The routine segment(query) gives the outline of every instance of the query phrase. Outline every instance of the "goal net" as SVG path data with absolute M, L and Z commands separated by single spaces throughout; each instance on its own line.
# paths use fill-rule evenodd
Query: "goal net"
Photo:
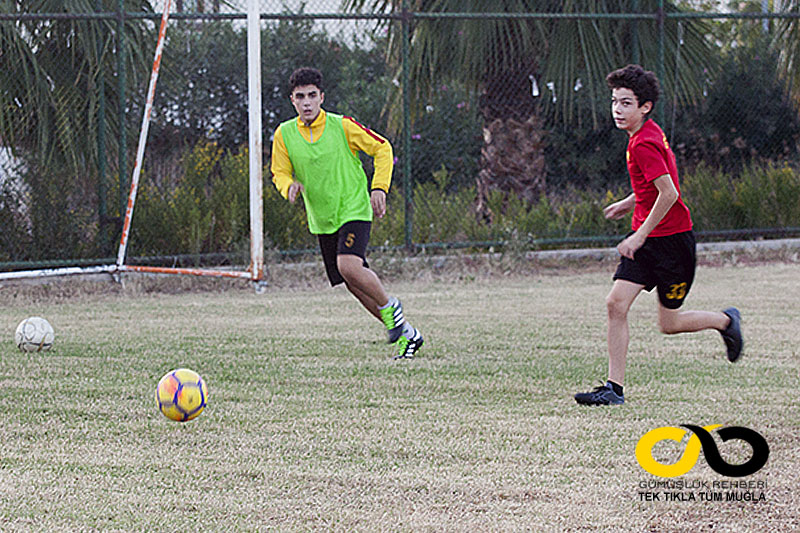
M 147 272 L 161 274 L 181 274 L 245 279 L 258 283 L 263 283 L 264 273 L 262 126 L 261 119 L 261 54 L 259 14 L 259 0 L 247 0 L 246 32 L 247 38 L 247 86 L 248 132 L 247 147 L 249 226 L 249 267 L 239 270 L 232 268 L 193 268 L 178 266 L 154 266 L 128 263 L 128 251 L 134 226 L 138 195 L 142 178 L 147 179 L 143 172 L 147 142 L 164 48 L 173 4 L 172 0 L 162 0 L 157 7 L 161 7 L 161 17 L 146 97 L 143 108 L 135 159 L 124 209 L 121 219 L 121 232 L 115 262 L 110 264 L 21 270 L 0 273 L 0 280 L 101 273 Z M 186 87 L 186 98 L 191 98 L 191 87 Z

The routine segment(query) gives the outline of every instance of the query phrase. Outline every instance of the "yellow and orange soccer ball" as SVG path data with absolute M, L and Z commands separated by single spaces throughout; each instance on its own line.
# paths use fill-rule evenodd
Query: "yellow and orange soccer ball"
M 205 382 L 199 374 L 189 369 L 181 368 L 169 372 L 160 379 L 156 389 L 156 399 L 157 405 L 162 414 L 172 420 L 183 422 L 196 418 L 205 408 L 208 396 L 208 390 Z

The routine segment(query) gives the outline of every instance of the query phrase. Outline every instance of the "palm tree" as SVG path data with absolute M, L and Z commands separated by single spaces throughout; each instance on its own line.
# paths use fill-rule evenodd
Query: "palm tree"
M 410 30 L 410 84 L 413 102 L 423 102 L 443 81 L 456 80 L 477 91 L 484 128 L 484 143 L 478 183 L 478 209 L 483 209 L 482 201 L 490 188 L 511 191 L 529 199 L 538 198 L 545 188 L 544 129 L 546 123 L 574 124 L 580 119 L 578 93 L 589 94 L 591 120 L 595 127 L 600 123 L 597 102 L 607 102 L 608 95 L 604 80 L 605 74 L 640 57 L 639 62 L 652 70 L 657 70 L 659 52 L 658 26 L 654 18 L 626 19 L 602 16 L 629 12 L 631 3 L 623 0 L 603 1 L 506 0 L 493 2 L 444 0 L 407 0 L 408 9 L 428 16 L 414 17 Z M 683 22 L 680 70 L 668 69 L 662 83 L 670 95 L 677 87 L 677 96 L 683 102 L 693 101 L 702 91 L 695 73 L 713 65 L 711 45 L 704 37 L 707 32 L 704 21 L 690 19 Z M 403 4 L 400 0 L 344 0 L 345 9 L 356 11 L 367 9 L 380 12 L 400 12 Z M 666 64 L 673 65 L 679 37 L 677 21 L 666 19 Z M 399 71 L 402 37 L 396 31 L 391 35 L 389 55 Z M 640 0 L 638 13 L 656 14 L 659 2 L 655 0 Z M 527 18 L 522 15 L 532 13 L 555 13 L 562 18 Z M 508 18 L 479 16 L 487 12 L 508 14 Z M 597 13 L 597 18 L 574 17 L 579 13 Z M 466 13 L 467 17 L 440 16 L 449 13 Z M 400 106 L 395 102 L 388 108 L 399 113 Z M 677 11 L 675 5 L 667 4 L 666 11 Z M 537 89 L 544 98 L 533 98 Z
M 800 12 L 800 0 L 774 0 L 774 11 L 794 15 L 794 17 L 774 20 L 774 39 L 773 44 L 779 52 L 780 68 L 780 74 L 788 81 L 792 96 L 794 100 L 800 102 L 800 70 L 798 66 L 800 62 L 800 21 L 797 17 Z
M 102 93 L 107 106 L 105 148 L 110 153 L 115 154 L 122 127 L 114 106 L 120 97 L 117 76 L 117 21 L 112 19 L 89 21 L 78 16 L 99 11 L 114 12 L 119 8 L 117 0 L 14 0 L 0 3 L 0 14 L 21 16 L 48 13 L 73 15 L 77 18 L 51 19 L 22 18 L 0 21 L 0 115 L 0 146 L 24 162 L 26 184 L 31 193 L 28 212 L 30 217 L 53 221 L 66 212 L 86 211 L 96 214 L 88 205 L 96 205 L 98 148 L 97 125 Z M 152 35 L 142 20 L 128 20 L 125 29 L 126 74 L 129 81 L 134 82 L 145 72 L 146 58 Z M 69 230 L 51 221 L 46 229 L 38 228 L 32 219 L 34 236 L 52 240 L 56 250 L 67 241 L 79 243 L 87 237 L 76 228 L 70 237 L 59 233 Z M 146 0 L 125 0 L 125 11 L 152 12 L 150 2 Z
M 98 88 L 102 83 L 107 101 L 115 102 L 118 97 L 116 53 L 117 21 L 106 19 L 96 22 L 78 19 L 58 20 L 27 19 L 15 22 L 3 21 L 0 25 L 0 66 L 4 74 L 0 79 L 0 137 L 2 144 L 18 154 L 35 155 L 41 163 L 52 163 L 54 157 L 74 170 L 84 167 L 86 158 L 96 154 L 96 139 L 90 135 L 99 103 L 97 99 Z M 78 15 L 100 11 L 115 12 L 119 6 L 116 0 L 73 0 L 69 3 L 58 0 L 16 1 L 0 3 L 0 13 L 13 14 L 60 13 Z M 129 59 L 127 75 L 140 76 L 146 61 L 149 34 L 140 21 L 128 21 L 126 28 L 126 54 Z M 125 11 L 152 12 L 150 2 L 146 0 L 125 0 Z M 111 131 L 109 142 L 113 144 L 120 126 L 113 112 L 106 115 Z

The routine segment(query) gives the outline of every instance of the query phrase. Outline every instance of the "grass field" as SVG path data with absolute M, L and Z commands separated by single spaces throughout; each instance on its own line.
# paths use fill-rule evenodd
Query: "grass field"
M 610 287 L 610 269 L 509 276 L 393 281 L 388 287 L 403 300 L 407 317 L 423 331 L 427 341 L 417 360 L 394 362 L 379 325 L 342 290 L 326 289 L 321 283 L 289 288 L 273 286 L 259 296 L 248 290 L 170 294 L 146 292 L 29 299 L 15 288 L 0 287 L 0 531 L 654 531 L 790 531 L 800 529 L 800 269 L 796 262 L 700 268 L 686 308 L 715 310 L 735 303 L 742 311 L 746 344 L 744 360 L 734 366 L 725 360 L 720 336 L 712 331 L 667 337 L 655 325 L 655 295 L 643 295 L 633 307 L 625 406 L 593 409 L 576 405 L 571 395 L 595 385 L 606 373 L 604 297 Z M 771 448 L 766 466 L 743 480 L 765 484 L 762 501 L 724 501 L 731 489 L 714 488 L 713 483 L 737 481 L 712 471 L 702 454 L 691 472 L 676 479 L 695 489 L 666 491 L 695 496 L 695 501 L 665 501 L 664 488 L 651 488 L 659 479 L 640 468 L 633 451 L 640 437 L 652 429 L 683 424 L 745 426 L 762 434 Z M 182 365 L 196 370 L 209 382 L 210 402 L 202 416 L 184 425 L 167 420 L 154 407 L 154 387 L 164 372 Z M 31 315 L 45 316 L 55 327 L 57 338 L 50 353 L 22 354 L 12 343 L 16 323 Z M 740 440 L 723 443 L 716 437 L 721 453 L 732 464 L 749 458 L 749 447 Z M 663 463 L 676 462 L 686 445 L 664 441 L 653 451 Z M 700 492 L 721 493 L 723 501 L 700 501 Z M 643 492 L 659 493 L 660 501 L 643 501 Z

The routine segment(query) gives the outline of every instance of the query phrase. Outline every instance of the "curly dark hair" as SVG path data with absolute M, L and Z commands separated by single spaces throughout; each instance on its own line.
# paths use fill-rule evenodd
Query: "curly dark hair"
M 637 99 L 639 107 L 651 101 L 654 109 L 661 91 L 659 82 L 655 74 L 651 71 L 647 71 L 639 65 L 632 64 L 616 70 L 607 75 L 606 80 L 607 84 L 610 89 L 626 88 L 632 90 Z
M 319 88 L 320 92 L 324 92 L 323 83 L 323 77 L 320 71 L 311 67 L 302 67 L 293 71 L 289 79 L 290 91 L 290 95 L 296 87 L 308 85 L 314 85 Z

